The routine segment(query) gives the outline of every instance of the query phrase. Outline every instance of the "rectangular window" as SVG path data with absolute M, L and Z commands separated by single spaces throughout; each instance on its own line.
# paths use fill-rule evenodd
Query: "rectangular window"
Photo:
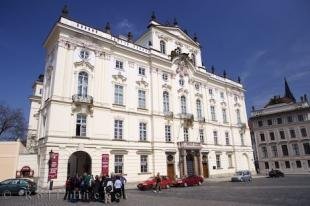
M 123 86 L 119 85 L 115 85 L 114 96 L 114 103 L 118 105 L 123 105 Z
M 115 120 L 114 123 L 114 139 L 122 140 L 123 138 L 123 120 Z
M 238 108 L 236 111 L 237 119 L 237 123 L 240 124 L 241 122 L 241 116 L 240 111 Z
M 275 163 L 275 168 L 278 169 L 279 169 L 279 162 L 277 160 Z
M 77 114 L 76 129 L 76 136 L 81 136 L 85 137 L 86 135 L 86 120 L 87 116 L 84 114 Z
M 307 133 L 306 128 L 301 128 L 300 130 L 302 138 L 303 137 L 307 137 Z
M 227 132 L 225 132 L 226 145 L 230 145 L 229 133 Z
M 258 126 L 261 127 L 263 126 L 263 121 L 261 120 L 258 121 Z
M 220 92 L 220 96 L 223 100 L 224 98 L 224 92 Z
M 169 125 L 165 125 L 165 138 L 166 142 L 171 142 L 171 126 Z
M 277 118 L 277 124 L 282 124 L 282 118 Z
M 186 142 L 190 141 L 189 140 L 189 137 L 188 128 L 184 128 L 183 130 L 184 140 Z
M 265 136 L 264 133 L 261 133 L 260 136 L 262 142 L 266 141 L 265 140 Z
M 293 117 L 292 116 L 288 116 L 287 118 L 287 122 L 290 123 L 294 122 L 293 121 Z
M 300 160 L 297 160 L 296 163 L 296 167 L 298 168 L 302 168 L 302 165 Z
M 299 156 L 300 155 L 299 148 L 298 144 L 296 143 L 292 144 L 292 146 L 293 152 L 295 156 Z
M 228 154 L 228 167 L 231 168 L 233 167 L 232 159 L 232 155 L 230 154 Z
M 304 120 L 304 116 L 302 115 L 298 115 L 298 120 L 299 122 L 303 122 Z
M 228 121 L 227 120 L 227 116 L 226 109 L 222 109 L 223 121 L 223 123 L 227 123 Z
M 221 168 L 221 164 L 220 155 L 218 154 L 216 154 L 216 163 L 217 169 L 220 169 Z
M 145 68 L 139 67 L 139 75 L 145 76 Z
M 116 174 L 120 174 L 124 172 L 123 169 L 123 155 L 115 155 L 114 166 L 114 171 Z
M 213 90 L 211 89 L 207 90 L 209 91 L 209 95 L 211 95 L 212 97 L 213 93 Z
M 304 151 L 305 155 L 310 155 L 310 144 L 308 143 L 303 143 Z
M 138 107 L 144 109 L 146 108 L 146 104 L 145 91 L 143 90 L 138 90 Z
M 139 131 L 140 141 L 146 141 L 147 139 L 147 124 L 142 122 L 140 122 L 139 125 Z
M 218 135 L 217 131 L 213 131 L 214 140 L 214 144 L 217 145 L 218 145 Z
M 287 145 L 282 145 L 281 148 L 282 148 L 282 152 L 283 156 L 288 156 L 288 150 Z
M 123 62 L 118 60 L 116 60 L 116 62 L 115 66 L 118 70 L 119 69 L 123 70 Z
M 285 166 L 286 168 L 290 168 L 290 162 L 289 161 L 285 161 Z
M 146 155 L 141 155 L 140 158 L 140 172 L 143 173 L 147 173 L 148 171 L 148 156 Z
M 263 146 L 262 148 L 262 152 L 263 158 L 268 158 L 267 147 Z
M 273 156 L 274 157 L 278 157 L 277 145 L 276 147 L 276 145 L 272 145 L 271 148 Z
M 267 162 L 265 162 L 265 169 L 269 169 L 269 163 Z
M 216 121 L 216 116 L 215 107 L 214 106 L 210 106 L 211 115 L 211 119 L 212 121 Z
M 240 135 L 241 145 L 244 146 L 245 145 L 244 140 L 244 135 L 241 133 Z
M 294 129 L 290 129 L 290 137 L 292 138 L 296 138 L 296 134 Z
M 204 130 L 203 129 L 199 129 L 199 135 L 201 144 L 202 143 L 204 143 Z
M 276 140 L 275 139 L 275 137 L 274 132 L 270 132 L 269 134 L 271 142 L 272 141 Z
M 267 122 L 267 123 L 269 126 L 272 125 L 272 119 L 268 119 Z
M 279 132 L 280 136 L 281 139 L 285 139 L 285 135 L 284 131 L 281 131 Z

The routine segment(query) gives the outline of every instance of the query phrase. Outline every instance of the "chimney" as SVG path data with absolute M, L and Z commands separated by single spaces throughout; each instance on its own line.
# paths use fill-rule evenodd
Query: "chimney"
M 133 36 L 131 32 L 128 32 L 127 36 L 128 42 L 133 43 Z

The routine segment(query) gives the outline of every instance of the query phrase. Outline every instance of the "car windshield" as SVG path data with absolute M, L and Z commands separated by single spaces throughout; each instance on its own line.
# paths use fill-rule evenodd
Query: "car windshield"
M 239 171 L 237 172 L 236 173 L 237 176 L 243 175 L 243 172 Z

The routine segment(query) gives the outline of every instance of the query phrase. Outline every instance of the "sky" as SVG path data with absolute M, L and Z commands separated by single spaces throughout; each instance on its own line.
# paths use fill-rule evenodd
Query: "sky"
M 284 94 L 284 77 L 286 77 L 296 100 L 303 94 L 309 94 L 310 80 L 310 0 L 200 0 L 183 1 L 179 0 L 159 0 L 155 1 L 145 0 L 115 0 L 111 1 L 105 0 L 52 0 L 48 1 L 36 0 L 19 1 L 15 0 L 2 0 L 0 6 L 0 69 L 2 79 L 0 83 L 1 92 L 0 101 L 10 105 L 15 108 L 21 108 L 27 120 L 30 106 L 28 99 L 32 92 L 32 84 L 44 69 L 45 53 L 43 42 L 60 15 L 63 6 L 67 3 L 70 17 L 92 27 L 103 28 L 106 22 L 110 22 L 113 34 L 127 34 L 130 30 L 136 38 L 146 30 L 152 11 L 154 11 L 158 20 L 163 23 L 172 22 L 175 17 L 180 27 L 186 29 L 190 35 L 197 34 L 199 42 L 202 46 L 202 56 L 204 65 L 210 68 L 212 64 L 220 75 L 225 69 L 229 78 L 236 79 L 239 75 L 246 90 L 246 104 L 249 111 L 253 104 L 256 108 L 263 107 L 272 96 Z

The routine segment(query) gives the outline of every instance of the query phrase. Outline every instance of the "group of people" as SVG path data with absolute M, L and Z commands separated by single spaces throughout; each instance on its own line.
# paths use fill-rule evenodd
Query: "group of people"
M 81 176 L 77 175 L 74 177 L 68 177 L 68 178 L 65 184 L 66 191 L 65 193 L 64 200 L 68 199 L 68 200 L 72 202 L 81 201 L 87 202 L 92 201 L 101 201 L 105 203 L 110 203 L 114 201 L 119 202 L 121 198 L 126 199 L 125 189 L 125 185 L 127 181 L 126 178 L 121 175 L 117 175 L 111 174 L 111 176 L 100 176 L 96 175 L 95 178 L 89 174 L 85 173 Z

